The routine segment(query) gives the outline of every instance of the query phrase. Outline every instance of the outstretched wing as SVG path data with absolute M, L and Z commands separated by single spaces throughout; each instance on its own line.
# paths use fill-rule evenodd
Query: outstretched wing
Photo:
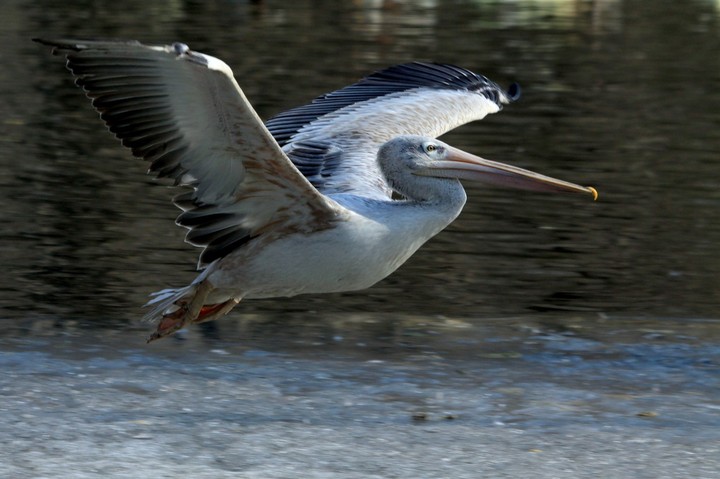
M 149 46 L 135 42 L 54 40 L 37 40 L 66 55 L 68 67 L 75 76 L 77 85 L 83 88 L 109 128 L 135 155 L 151 162 L 150 171 L 161 177 L 173 178 L 178 185 L 190 185 L 194 190 L 176 197 L 176 202 L 184 211 L 178 218 L 177 223 L 188 228 L 187 241 L 205 248 L 200 257 L 200 265 L 206 265 L 262 234 L 286 231 L 312 231 L 329 227 L 338 218 L 339 206 L 319 193 L 295 167 L 263 124 L 237 84 L 229 67 L 219 59 L 190 50 L 186 45 L 178 43 L 168 46 Z
M 436 137 L 465 123 L 480 119 L 501 109 L 503 104 L 517 99 L 520 93 L 518 84 L 513 84 L 507 92 L 485 77 L 452 65 L 415 62 L 392 67 L 375 73 L 354 84 L 317 98 L 311 103 L 280 114 L 266 122 L 267 127 L 297 167 L 317 189 L 326 194 L 349 192 L 375 198 L 387 198 L 392 194 L 376 162 L 376 154 L 381 144 L 399 135 L 416 135 Z

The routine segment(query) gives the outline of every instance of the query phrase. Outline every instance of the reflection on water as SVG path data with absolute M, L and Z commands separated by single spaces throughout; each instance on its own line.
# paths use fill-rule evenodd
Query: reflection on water
M 447 142 L 491 158 L 599 188 L 602 200 L 594 204 L 578 198 L 469 187 L 470 200 L 461 218 L 388 279 L 367 292 L 246 303 L 234 316 L 257 315 L 265 321 L 310 311 L 327 314 L 372 313 L 456 317 L 479 323 L 483 318 L 553 313 L 557 318 L 575 314 L 692 318 L 718 316 L 720 249 L 718 150 L 720 146 L 720 16 L 716 2 L 592 1 L 557 1 L 295 2 L 137 2 L 113 3 L 40 1 L 30 5 L 4 1 L 0 13 L 7 26 L 0 34 L 6 46 L 1 92 L 5 114 L 0 127 L 1 184 L 5 192 L 0 243 L 5 274 L 0 278 L 0 321 L 14 328 L 40 320 L 59 325 L 107 326 L 135 320 L 148 292 L 190 281 L 197 251 L 181 242 L 184 232 L 173 226 L 172 192 L 143 175 L 143 167 L 106 132 L 58 61 L 28 39 L 34 36 L 58 36 L 139 38 L 147 42 L 187 41 L 192 47 L 225 59 L 263 118 L 351 82 L 371 71 L 395 63 L 417 60 L 452 62 L 476 70 L 503 84 L 519 81 L 525 96 L 500 114 L 446 135 Z

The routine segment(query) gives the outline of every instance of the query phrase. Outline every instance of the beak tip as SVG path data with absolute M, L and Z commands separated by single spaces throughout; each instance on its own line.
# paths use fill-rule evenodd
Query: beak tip
M 599 194 L 597 190 L 593 187 L 588 186 L 587 188 L 593 196 L 593 201 L 597 201 Z

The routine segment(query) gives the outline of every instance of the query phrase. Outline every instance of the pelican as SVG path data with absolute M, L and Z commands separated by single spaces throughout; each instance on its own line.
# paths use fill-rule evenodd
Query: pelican
M 198 261 L 199 275 L 187 286 L 153 293 L 147 318 L 159 322 L 148 342 L 164 337 L 188 325 L 221 318 L 243 299 L 295 296 L 299 294 L 339 292 L 366 289 L 394 272 L 422 245 L 449 225 L 461 212 L 467 196 L 459 180 L 471 180 L 537 191 L 582 193 L 597 198 L 596 190 L 475 156 L 434 139 L 451 129 L 494 113 L 519 96 L 517 84 L 505 91 L 483 76 L 457 66 L 416 62 L 394 66 L 370 75 L 352 85 L 318 97 L 309 104 L 280 114 L 264 124 L 244 95 L 228 65 L 217 58 L 191 50 L 185 43 L 154 46 L 132 41 L 35 40 L 66 56 L 67 66 L 108 127 L 134 155 L 150 162 L 149 172 L 187 188 L 172 200 L 182 210 L 175 223 L 188 229 L 186 242 L 203 248 Z

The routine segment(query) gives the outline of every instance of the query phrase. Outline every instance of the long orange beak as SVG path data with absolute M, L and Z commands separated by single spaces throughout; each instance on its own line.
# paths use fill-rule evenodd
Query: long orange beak
M 444 160 L 436 161 L 428 167 L 415 173 L 424 176 L 464 179 L 483 182 L 489 184 L 542 192 L 566 192 L 590 194 L 595 201 L 599 197 L 596 188 L 582 186 L 547 176 L 517 167 L 485 159 L 446 145 L 447 154 Z

